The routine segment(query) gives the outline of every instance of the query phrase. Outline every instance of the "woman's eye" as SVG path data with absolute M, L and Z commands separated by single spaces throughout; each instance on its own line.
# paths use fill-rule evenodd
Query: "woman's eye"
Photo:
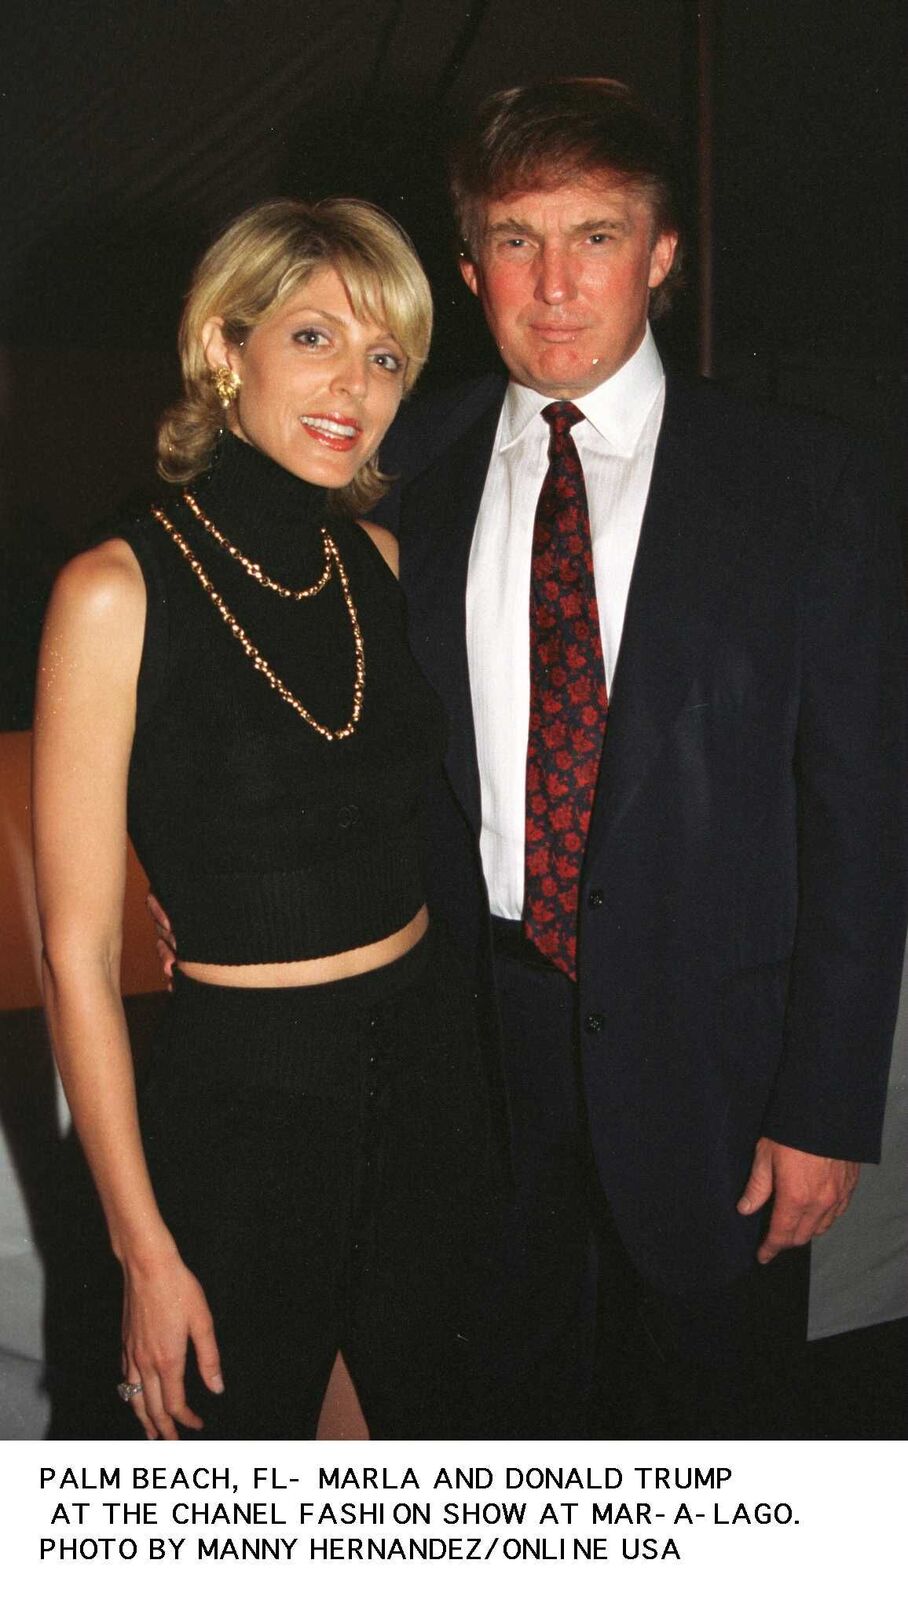
M 323 330 L 316 328 L 303 328 L 294 334 L 294 340 L 305 347 L 313 349 L 322 347 L 329 343 L 329 337 Z
M 403 371 L 406 364 L 406 358 L 389 351 L 382 351 L 375 354 L 373 358 L 374 363 L 390 373 L 398 373 Z

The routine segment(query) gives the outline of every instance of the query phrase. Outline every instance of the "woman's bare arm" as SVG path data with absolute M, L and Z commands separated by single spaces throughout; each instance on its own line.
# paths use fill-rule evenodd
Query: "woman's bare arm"
M 148 1437 L 177 1438 L 175 1420 L 195 1428 L 201 1422 L 186 1406 L 183 1384 L 187 1336 L 193 1339 L 202 1376 L 211 1388 L 220 1388 L 218 1356 L 204 1293 L 183 1263 L 155 1202 L 139 1134 L 133 1069 L 119 987 L 126 849 L 126 787 L 135 716 L 135 692 L 144 631 L 145 587 L 136 559 L 124 542 L 111 541 L 70 562 L 57 581 L 46 618 L 39 663 L 34 732 L 34 820 L 37 893 L 42 932 L 45 1003 L 56 1057 L 74 1118 L 104 1208 L 113 1249 L 124 1270 L 124 1371 L 129 1379 L 141 1378 L 145 1392 L 133 1403 Z

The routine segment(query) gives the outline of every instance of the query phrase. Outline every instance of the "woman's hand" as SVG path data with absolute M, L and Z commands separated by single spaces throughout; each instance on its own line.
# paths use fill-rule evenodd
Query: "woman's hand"
M 124 1263 L 123 1372 L 127 1382 L 140 1382 L 143 1390 L 130 1401 L 148 1439 L 178 1440 L 177 1423 L 198 1432 L 205 1424 L 189 1406 L 185 1398 L 184 1379 L 188 1340 L 192 1341 L 200 1377 L 212 1393 L 221 1394 L 224 1388 L 211 1314 L 201 1285 L 175 1252 L 164 1261 L 147 1268 Z

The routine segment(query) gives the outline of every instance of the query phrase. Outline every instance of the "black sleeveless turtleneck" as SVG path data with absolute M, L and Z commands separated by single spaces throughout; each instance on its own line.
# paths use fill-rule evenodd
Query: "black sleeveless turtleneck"
M 171 917 L 181 958 L 223 964 L 287 961 L 328 955 L 375 941 L 406 925 L 424 900 L 418 848 L 418 809 L 422 787 L 444 751 L 443 714 L 407 648 L 402 595 L 391 572 L 362 528 L 326 511 L 325 492 L 299 479 L 253 448 L 225 434 L 213 470 L 188 486 L 201 510 L 229 541 L 279 583 L 297 589 L 314 584 L 325 566 L 321 528 L 328 526 L 346 571 L 364 643 L 365 681 L 361 719 L 350 737 L 328 742 L 283 701 L 246 655 L 166 530 L 149 515 L 116 532 L 130 544 L 146 577 L 147 613 L 128 792 L 128 829 L 153 888 Z M 337 572 L 317 596 L 295 602 L 265 589 L 223 550 L 177 495 L 163 507 L 254 646 L 312 716 L 332 730 L 345 724 L 351 713 L 355 675 L 355 641 Z

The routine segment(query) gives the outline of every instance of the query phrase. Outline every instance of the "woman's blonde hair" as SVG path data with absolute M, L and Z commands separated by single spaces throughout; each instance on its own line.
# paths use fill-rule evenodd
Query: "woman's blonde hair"
M 334 197 L 314 204 L 281 198 L 256 205 L 234 220 L 211 245 L 195 268 L 180 325 L 179 346 L 184 394 L 163 416 L 158 433 L 158 472 L 168 482 L 185 483 L 208 468 L 225 417 L 203 349 L 202 332 L 210 318 L 222 318 L 225 338 L 236 346 L 314 273 L 329 266 L 344 284 L 356 317 L 386 326 L 407 356 L 402 392 L 409 393 L 427 357 L 432 328 L 432 302 L 428 283 L 408 236 L 384 211 L 366 201 Z M 336 503 L 351 515 L 367 511 L 380 497 L 388 482 L 373 456 L 346 487 L 333 493 Z

